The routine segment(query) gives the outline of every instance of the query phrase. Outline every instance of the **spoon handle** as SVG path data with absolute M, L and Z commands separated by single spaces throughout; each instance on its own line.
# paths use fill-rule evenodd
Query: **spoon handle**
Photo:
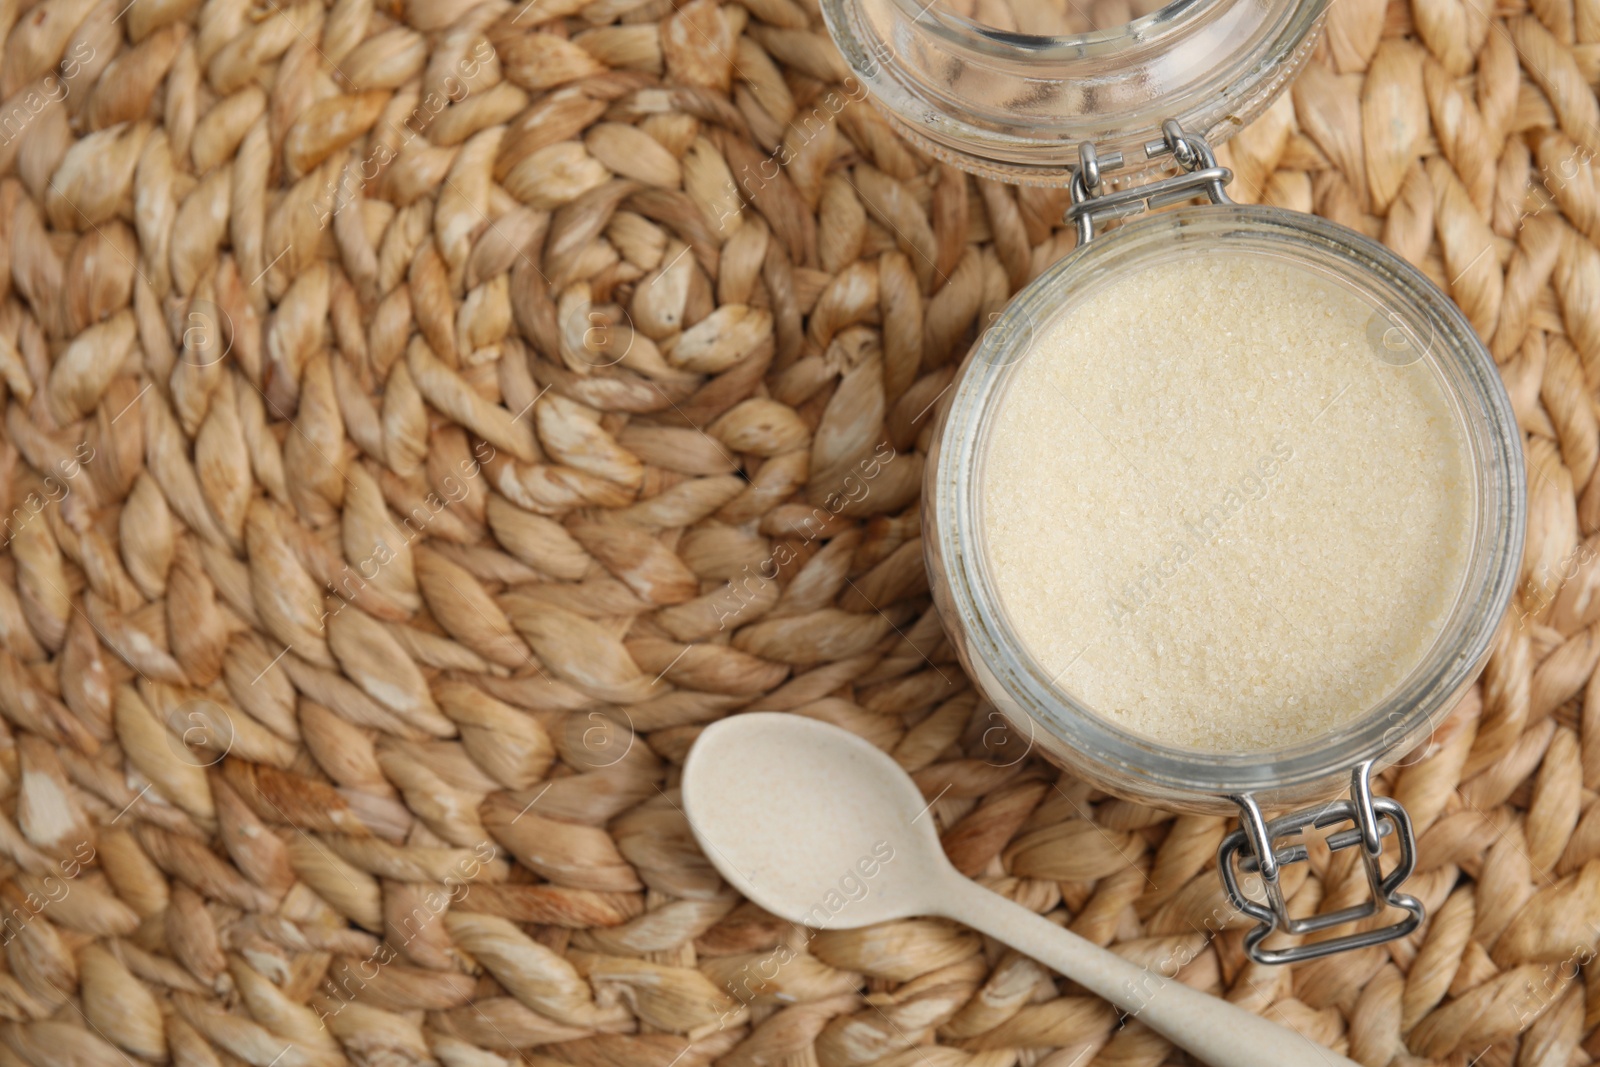
M 1045 919 L 966 878 L 957 875 L 941 888 L 939 913 L 986 934 L 1074 980 L 1212 1067 L 1359 1067 L 1355 1063 L 1292 1030 L 1126 960 Z

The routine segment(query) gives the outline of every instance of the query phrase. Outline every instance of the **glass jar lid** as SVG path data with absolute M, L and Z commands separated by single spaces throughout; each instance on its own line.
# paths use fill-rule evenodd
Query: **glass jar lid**
M 980 175 L 1029 184 L 1065 184 L 1081 142 L 1094 143 L 1105 166 L 1139 169 L 1160 153 L 1163 121 L 1175 118 L 1185 130 L 1218 144 L 1266 108 L 1309 55 L 1327 0 L 1174 0 L 1152 11 L 1161 0 L 821 0 L 825 20 L 845 59 L 904 136 L 936 157 Z

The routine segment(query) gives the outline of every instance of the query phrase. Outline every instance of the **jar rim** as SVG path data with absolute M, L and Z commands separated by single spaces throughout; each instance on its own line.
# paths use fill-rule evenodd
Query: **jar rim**
M 1275 208 L 1232 204 L 1182 207 L 1132 221 L 1072 252 L 1020 292 L 966 358 L 938 427 L 925 485 L 926 549 L 946 623 L 981 690 L 1008 716 L 1045 732 L 1048 742 L 1106 788 L 1179 803 L 1254 793 L 1297 795 L 1339 782 L 1358 762 L 1398 758 L 1423 739 L 1480 671 L 1515 588 L 1525 535 L 1526 479 L 1519 427 L 1495 363 L 1459 309 L 1416 268 L 1374 240 L 1327 220 Z M 1387 308 L 1434 340 L 1427 354 L 1459 415 L 1476 483 L 1472 542 L 1458 596 L 1430 650 L 1402 683 L 1375 706 L 1342 726 L 1290 746 L 1241 753 L 1208 751 L 1169 745 L 1117 726 L 1056 686 L 1012 629 L 1000 604 L 982 542 L 980 475 L 990 418 L 1033 335 L 1033 327 L 1073 305 L 1063 295 L 1082 284 L 1134 268 L 1162 242 L 1230 242 L 1242 250 L 1267 251 L 1324 271 L 1342 269 L 1346 281 L 1383 293 Z
M 1058 37 L 1004 31 L 935 7 L 939 0 L 820 0 L 824 21 L 852 72 L 901 134 L 928 153 L 970 172 L 1011 182 L 1052 185 L 1069 182 L 1079 143 L 1093 142 L 1103 156 L 1120 152 L 1129 168 L 1157 164 L 1142 148 L 1160 140 L 1162 122 L 1171 118 L 1217 145 L 1265 109 L 1309 57 L 1328 0 L 1180 0 L 1115 29 Z

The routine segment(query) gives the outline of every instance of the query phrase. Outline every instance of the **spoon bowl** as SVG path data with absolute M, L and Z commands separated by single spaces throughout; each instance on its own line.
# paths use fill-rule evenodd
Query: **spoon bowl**
M 849 929 L 937 910 L 933 890 L 956 874 L 939 845 L 931 807 L 902 768 L 887 754 L 855 735 L 820 721 L 785 713 L 750 713 L 721 720 L 703 731 L 685 762 L 682 787 L 684 810 L 711 863 L 736 890 L 776 916 L 814 928 Z
M 692 831 L 715 868 L 746 897 L 780 918 L 814 928 L 843 930 L 926 914 L 954 919 L 1050 966 L 1213 1067 L 1357 1067 L 1349 1060 L 1288 1029 L 1173 980 L 1192 956 L 1151 969 L 1131 963 L 960 875 L 943 854 L 930 808 L 910 776 L 889 756 L 854 734 L 820 721 L 786 713 L 747 713 L 722 720 L 704 729 L 685 760 L 682 781 L 683 804 Z

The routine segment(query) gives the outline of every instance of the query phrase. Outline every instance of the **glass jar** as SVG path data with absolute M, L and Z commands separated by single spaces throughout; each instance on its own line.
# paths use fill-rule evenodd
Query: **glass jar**
M 1111 794 L 1181 810 L 1239 814 L 1241 825 L 1219 849 L 1219 871 L 1234 907 L 1258 921 L 1246 940 L 1247 953 L 1262 963 L 1290 962 L 1390 940 L 1412 931 L 1422 917 L 1422 904 L 1398 889 L 1414 865 L 1416 841 L 1400 804 L 1372 794 L 1372 773 L 1422 743 L 1481 670 L 1516 583 L 1525 532 L 1526 486 L 1520 432 L 1495 364 L 1457 307 L 1418 270 L 1373 240 L 1326 220 L 1280 209 L 1232 204 L 1210 146 L 1264 108 L 1306 57 L 1325 0 L 1181 0 L 1119 27 L 1057 37 L 1017 32 L 1046 8 L 998 0 L 822 0 L 827 22 L 848 62 L 903 133 L 936 156 L 988 178 L 1070 185 L 1079 246 L 1022 290 L 968 355 L 944 403 L 926 470 L 923 503 L 924 545 L 935 603 L 961 660 L 981 692 L 1046 756 Z M 1427 361 L 1456 415 L 1471 475 L 1470 540 L 1461 586 L 1430 649 L 1397 687 L 1329 732 L 1290 746 L 1234 753 L 1176 747 L 1121 728 L 1054 683 L 1011 626 L 996 589 L 985 542 L 981 491 L 994 416 L 1035 335 L 1111 279 L 1125 279 L 1173 256 L 1230 252 L 1277 257 L 1337 281 L 1375 309 L 1368 337 L 1391 355 Z M 1330 849 L 1357 848 L 1369 877 L 1371 900 L 1311 919 L 1290 917 L 1280 883 L 1282 865 L 1305 859 L 1304 830 L 1350 824 L 1326 838 Z M 1281 949 L 1263 944 L 1274 930 L 1308 935 L 1359 920 L 1355 932 Z M 1260 895 L 1246 895 L 1241 874 L 1259 875 Z M 949 7 L 968 1 L 990 24 Z M 1376 918 L 1393 907 L 1402 918 L 1382 926 Z M 1399 843 L 1392 861 L 1384 858 L 1385 837 Z M 1321 801 L 1274 818 L 1267 813 Z
M 1020 292 L 968 356 L 934 434 L 923 500 L 924 541 L 934 597 L 947 631 L 974 683 L 1038 750 L 1084 779 L 1113 794 L 1182 810 L 1242 814 L 1245 828 L 1224 844 L 1223 876 L 1233 880 L 1235 856 L 1250 870 L 1259 866 L 1256 842 L 1275 841 L 1323 820 L 1351 819 L 1374 842 L 1395 833 L 1403 848 L 1397 869 L 1377 876 L 1379 885 L 1408 870 L 1413 847 L 1408 819 L 1393 801 L 1371 800 L 1370 775 L 1375 766 L 1405 754 L 1426 736 L 1480 672 L 1516 582 L 1525 525 L 1525 480 L 1519 428 L 1494 364 L 1459 310 L 1414 268 L 1379 244 L 1334 223 L 1275 208 L 1220 204 L 1188 207 L 1146 216 L 1080 246 Z M 1329 734 L 1286 748 L 1226 754 L 1174 747 L 1122 729 L 1056 686 L 1014 631 L 994 587 L 980 508 L 992 417 L 1036 332 L 1075 307 L 1100 284 L 1201 249 L 1275 255 L 1334 278 L 1363 295 L 1374 306 L 1377 342 L 1430 361 L 1456 413 L 1466 441 L 1472 477 L 1471 540 L 1461 588 L 1431 649 L 1401 685 L 1380 702 Z M 1267 825 L 1263 812 L 1325 799 L 1350 782 L 1353 799 L 1309 808 Z M 1383 899 L 1421 914 L 1415 901 L 1392 890 Z M 1333 836 L 1329 844 L 1360 845 L 1358 838 Z M 1326 940 L 1307 949 L 1354 946 Z M 1235 904 L 1248 911 L 1234 884 Z

